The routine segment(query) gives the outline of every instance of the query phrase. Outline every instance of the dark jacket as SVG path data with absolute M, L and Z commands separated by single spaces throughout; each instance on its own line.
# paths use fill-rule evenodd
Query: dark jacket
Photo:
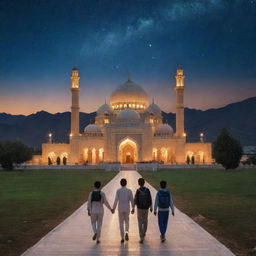
M 149 189 L 145 187 L 139 187 L 141 188 L 137 189 L 134 200 L 135 205 L 137 205 L 137 208 L 140 209 L 147 209 L 152 208 L 152 199 L 151 194 Z M 140 191 L 144 192 L 148 195 L 147 196 L 148 205 L 146 206 L 140 203 L 142 202 L 139 201 L 140 195 L 139 196 L 140 192 Z

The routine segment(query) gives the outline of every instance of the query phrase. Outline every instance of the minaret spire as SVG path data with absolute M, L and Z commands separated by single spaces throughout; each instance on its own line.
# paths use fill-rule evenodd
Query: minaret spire
M 79 135 L 79 94 L 80 89 L 79 86 L 79 81 L 80 79 L 79 74 L 79 70 L 75 68 L 72 69 L 71 83 L 72 81 L 71 90 L 72 96 L 71 115 L 71 132 L 72 136 L 75 135 Z
M 175 89 L 176 93 L 176 136 L 179 137 L 184 137 L 184 80 L 185 78 L 183 69 L 180 66 L 177 70 L 177 75 L 175 76 L 176 80 L 176 85 Z

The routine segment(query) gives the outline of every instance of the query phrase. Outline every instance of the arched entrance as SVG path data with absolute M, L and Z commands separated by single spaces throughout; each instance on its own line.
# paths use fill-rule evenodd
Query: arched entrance
M 128 138 L 126 138 L 120 143 L 119 148 L 119 161 L 123 164 L 130 164 L 134 163 L 138 160 L 138 156 L 137 143 L 132 140 Z

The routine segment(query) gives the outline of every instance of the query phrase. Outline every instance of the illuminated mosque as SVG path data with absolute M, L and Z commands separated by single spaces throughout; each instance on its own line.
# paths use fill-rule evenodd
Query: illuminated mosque
M 80 90 L 79 83 L 80 78 L 78 69 L 73 69 L 71 79 L 72 83 L 71 88 L 72 101 L 71 112 L 71 128 L 70 132 L 69 143 L 52 143 L 51 137 L 48 143 L 42 144 L 42 151 L 41 164 L 94 164 L 119 162 L 122 164 L 132 164 L 138 162 L 147 162 L 156 161 L 166 164 L 184 164 L 191 161 L 197 164 L 209 164 L 212 162 L 211 151 L 211 144 L 204 142 L 202 138 L 198 143 L 187 143 L 184 127 L 184 74 L 183 69 L 179 68 L 176 75 L 176 87 L 174 88 L 176 93 L 176 131 L 168 124 L 163 121 L 162 111 L 158 105 L 153 102 L 150 104 L 148 95 L 143 88 L 131 80 L 130 75 L 126 82 L 118 86 L 114 92 L 110 95 L 110 104 L 106 103 L 99 107 L 96 114 L 95 123 L 87 125 L 81 133 L 79 129 L 79 94 Z

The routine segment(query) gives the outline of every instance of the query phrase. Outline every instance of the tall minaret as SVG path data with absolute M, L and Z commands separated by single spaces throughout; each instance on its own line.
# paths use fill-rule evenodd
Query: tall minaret
M 176 136 L 179 137 L 184 137 L 184 81 L 185 77 L 183 74 L 183 70 L 182 68 L 178 68 L 177 70 L 176 81 L 176 85 L 175 89 L 176 93 Z
M 75 68 L 72 69 L 72 74 L 71 79 L 72 83 L 71 90 L 72 96 L 71 115 L 71 135 L 74 136 L 79 135 L 79 90 L 80 92 L 79 83 L 80 78 L 79 75 L 79 70 Z

